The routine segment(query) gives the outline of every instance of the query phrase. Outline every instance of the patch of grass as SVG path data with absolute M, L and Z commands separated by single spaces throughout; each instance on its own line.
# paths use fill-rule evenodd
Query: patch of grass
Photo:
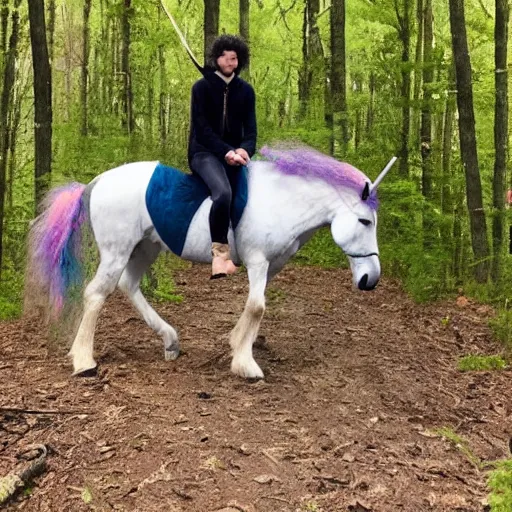
M 284 291 L 274 287 L 271 286 L 267 288 L 266 293 L 265 292 L 266 298 L 267 306 L 276 305 L 280 303 L 285 299 L 286 295 Z
M 175 270 L 187 268 L 190 265 L 171 253 L 166 253 L 161 255 L 149 270 L 144 276 L 141 285 L 142 292 L 152 299 L 161 302 L 170 302 L 181 303 L 183 300 L 183 296 L 175 293 L 176 287 L 173 275 Z
M 488 500 L 492 512 L 510 512 L 512 509 L 512 459 L 496 462 L 495 465 L 495 469 L 489 473 L 488 481 L 488 485 L 491 490 Z
M 305 512 L 322 512 L 322 510 L 318 504 L 316 502 L 312 501 L 308 501 L 308 502 L 304 504 L 301 510 Z
M 458 369 L 463 372 L 470 371 L 482 371 L 501 370 L 507 367 L 506 361 L 499 355 L 482 356 L 474 355 L 468 355 L 460 359 L 458 363 Z
M 87 504 L 91 504 L 93 500 L 93 496 L 91 491 L 88 487 L 84 487 L 81 493 L 81 497 L 84 503 Z
M 461 452 L 476 468 L 480 469 L 483 467 L 482 462 L 472 451 L 470 447 L 468 442 L 463 437 L 458 434 L 450 427 L 443 427 L 438 429 L 434 430 L 434 433 L 440 436 L 453 444 L 455 448 Z

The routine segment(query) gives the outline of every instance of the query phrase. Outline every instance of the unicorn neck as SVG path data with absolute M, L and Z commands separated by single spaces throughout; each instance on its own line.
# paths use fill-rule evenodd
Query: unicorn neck
M 330 224 L 342 201 L 341 193 L 332 186 L 318 179 L 307 180 L 301 177 L 284 175 L 272 169 L 272 164 L 267 162 L 255 162 L 251 167 L 251 187 L 258 191 L 258 202 L 266 203 L 261 212 L 265 208 L 270 212 L 279 212 L 278 222 L 286 223 L 291 232 L 298 236 L 303 232 L 310 231 L 325 225 Z

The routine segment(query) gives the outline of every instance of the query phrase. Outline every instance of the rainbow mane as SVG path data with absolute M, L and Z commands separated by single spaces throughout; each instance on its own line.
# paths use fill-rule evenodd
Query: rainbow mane
M 273 148 L 266 146 L 260 150 L 260 154 L 273 163 L 276 169 L 281 173 L 292 176 L 298 176 L 307 179 L 319 179 L 335 187 L 344 187 L 352 189 L 361 196 L 366 183 L 371 182 L 366 175 L 350 164 L 338 161 L 332 157 L 323 154 L 307 146 L 281 147 Z M 368 205 L 374 210 L 378 208 L 378 203 L 376 191 L 374 191 L 367 200 Z

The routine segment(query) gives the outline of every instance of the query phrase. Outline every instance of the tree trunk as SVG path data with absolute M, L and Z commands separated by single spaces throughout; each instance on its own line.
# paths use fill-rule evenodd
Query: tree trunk
M 441 211 L 445 216 L 453 215 L 453 195 L 451 185 L 452 180 L 451 163 L 453 132 L 453 126 L 456 108 L 455 72 L 453 63 L 449 66 L 448 77 L 448 91 L 445 108 L 443 134 L 442 165 Z M 451 244 L 452 233 L 452 229 L 445 229 L 442 233 L 445 245 Z
M 410 48 L 410 0 L 403 0 L 403 14 L 401 14 L 398 5 L 398 0 L 395 0 L 395 10 L 399 27 L 398 32 L 399 38 L 402 44 L 402 55 L 401 60 L 402 64 L 401 71 L 402 78 L 401 85 L 402 118 L 401 141 L 399 153 L 400 157 L 399 166 L 399 171 L 402 177 L 408 177 L 409 171 L 409 145 L 410 123 L 410 99 L 411 81 L 409 56 Z
M 81 135 L 85 137 L 88 133 L 88 78 L 90 34 L 89 20 L 91 5 L 91 0 L 84 0 L 83 13 L 83 32 L 82 36 L 83 50 L 82 55 L 81 78 Z
M 363 125 L 363 111 L 361 99 L 357 98 L 357 104 L 355 114 L 354 139 L 354 148 L 356 152 L 359 148 L 361 141 L 362 137 Z M 360 76 L 354 76 L 353 79 L 354 86 L 354 90 L 356 97 L 362 95 L 363 89 L 363 84 L 362 80 Z
M 22 98 L 22 93 L 18 90 L 16 95 L 16 86 L 14 92 L 14 97 L 13 106 L 11 110 L 10 135 L 9 140 L 9 153 L 7 179 L 7 209 L 12 211 L 13 203 L 13 188 L 14 176 L 17 165 L 16 153 L 17 141 L 17 137 L 21 122 Z
M 239 0 L 239 32 L 241 36 L 249 47 L 250 43 L 250 0 Z M 248 80 L 250 77 L 250 62 L 243 72 L 243 76 L 245 76 Z
M 163 148 L 166 144 L 167 140 L 167 120 L 166 97 L 166 91 L 165 87 L 166 83 L 165 67 L 165 63 L 164 46 L 160 45 L 158 48 L 159 61 L 160 73 L 160 84 L 159 107 L 159 124 L 160 142 Z
M 423 98 L 421 114 L 420 145 L 422 161 L 422 192 L 424 197 L 429 200 L 433 200 L 432 179 L 431 145 L 432 143 L 432 124 L 431 101 L 432 96 L 431 87 L 433 80 L 433 64 L 432 60 L 433 48 L 433 37 L 432 0 L 426 0 L 424 15 L 423 80 Z
M 35 131 L 35 192 L 36 208 L 48 188 L 51 174 L 52 126 L 52 98 L 51 89 L 52 83 L 46 35 L 44 0 L 28 0 L 30 32 L 34 78 L 34 93 L 35 115 L 34 123 Z
M 482 283 L 487 280 L 489 272 L 489 248 L 487 238 L 486 220 L 483 205 L 481 182 L 478 160 L 476 141 L 472 86 L 471 66 L 467 41 L 463 0 L 449 0 L 450 21 L 453 51 L 456 71 L 457 95 L 457 102 L 459 114 L 459 132 L 461 155 L 466 177 L 466 195 L 469 214 L 472 248 L 476 261 L 475 270 L 475 277 L 478 282 Z
M 150 63 L 148 67 L 147 103 L 147 127 L 145 131 L 145 134 L 149 141 L 153 141 L 153 125 L 154 103 L 154 91 L 153 68 L 153 63 L 155 62 L 156 54 L 158 52 L 154 52 L 150 59 Z
M 5 213 L 6 179 L 8 164 L 10 127 L 9 126 L 9 112 L 12 102 L 16 71 L 16 63 L 18 52 L 19 28 L 19 7 L 22 0 L 15 0 L 14 7 L 12 14 L 12 29 L 9 43 L 9 47 L 4 59 L 3 88 L 0 103 L 0 273 L 3 259 L 3 229 Z
M 48 46 L 50 63 L 53 64 L 54 56 L 54 43 L 55 25 L 56 5 L 55 0 L 49 0 L 48 7 Z
M 456 256 L 460 251 L 458 247 L 462 241 L 454 237 L 458 229 L 460 230 L 456 223 L 460 223 L 459 219 L 454 219 L 454 206 L 453 179 L 451 165 L 453 131 L 456 108 L 455 72 L 453 61 L 448 68 L 448 74 L 447 95 L 443 120 L 442 139 L 442 157 L 441 166 L 442 170 L 441 183 L 441 209 L 444 220 L 441 225 L 441 241 L 446 253 L 452 255 L 452 265 L 447 265 L 446 272 L 447 280 L 451 275 L 459 276 L 455 273 L 456 265 Z
M 331 88 L 333 123 L 333 155 L 345 155 L 349 139 L 348 118 L 346 82 L 346 50 L 345 29 L 346 13 L 345 0 L 333 0 L 331 5 L 330 20 L 331 50 Z
M 65 35 L 64 34 L 65 41 L 64 45 L 65 47 L 64 51 L 65 73 L 65 103 L 66 107 L 64 117 L 66 122 L 70 120 L 71 116 L 72 92 L 72 75 L 73 71 L 72 67 L 73 45 L 74 22 L 73 17 L 73 11 L 65 5 L 61 5 L 61 9 Z
M 9 0 L 2 0 L 0 11 L 1 40 L 1 51 L 3 56 L 5 56 L 7 52 L 7 32 L 8 28 L 9 6 Z
M 370 71 L 369 84 L 369 100 L 366 118 L 366 137 L 370 139 L 373 128 L 374 112 L 375 94 L 376 84 L 375 73 Z
M 122 17 L 122 44 L 121 71 L 123 78 L 122 111 L 122 126 L 130 136 L 134 129 L 133 98 L 130 64 L 131 25 L 131 0 L 124 0 L 124 7 Z
M 508 29 L 509 9 L 508 0 L 496 0 L 495 35 L 495 108 L 494 133 L 495 157 L 493 183 L 493 205 L 495 213 L 493 217 L 493 243 L 492 278 L 494 282 L 498 281 L 501 275 L 501 264 L 503 253 L 504 230 L 505 184 L 507 149 L 508 117 L 507 58 Z
M 423 0 L 417 0 L 416 16 L 417 24 L 417 36 L 415 54 L 415 68 L 414 73 L 413 102 L 414 105 L 419 105 L 422 82 L 423 52 L 424 38 L 423 34 L 424 20 L 424 15 Z M 419 109 L 416 106 L 413 110 L 412 131 L 414 135 L 414 147 L 417 146 L 416 134 L 419 134 L 421 129 L 421 121 L 420 123 L 421 114 Z
M 208 54 L 213 42 L 218 35 L 219 29 L 219 18 L 220 0 L 204 0 L 204 62 L 207 63 L 208 59 Z

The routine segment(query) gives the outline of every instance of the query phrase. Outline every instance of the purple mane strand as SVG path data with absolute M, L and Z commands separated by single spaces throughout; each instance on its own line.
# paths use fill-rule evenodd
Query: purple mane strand
M 356 191 L 361 197 L 365 186 L 370 180 L 359 170 L 350 164 L 338 161 L 332 157 L 323 154 L 307 146 L 287 146 L 272 147 L 264 146 L 260 151 L 261 155 L 273 163 L 277 170 L 283 174 L 308 179 L 319 179 L 335 187 L 346 187 Z M 376 191 L 373 191 L 366 201 L 370 208 L 376 210 L 378 206 Z

